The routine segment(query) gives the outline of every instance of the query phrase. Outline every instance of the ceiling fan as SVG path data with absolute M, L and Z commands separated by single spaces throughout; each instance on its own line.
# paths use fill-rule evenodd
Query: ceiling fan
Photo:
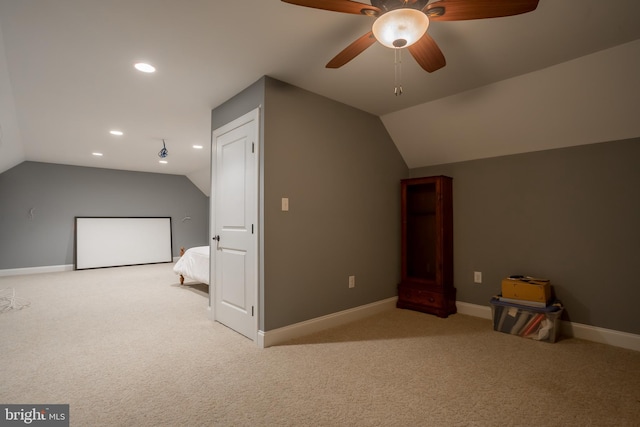
M 338 68 L 346 64 L 377 41 L 390 48 L 398 49 L 406 47 L 421 67 L 428 72 L 433 72 L 445 66 L 446 62 L 444 56 L 436 43 L 426 32 L 430 21 L 457 21 L 511 16 L 531 12 L 537 8 L 539 0 L 373 0 L 369 4 L 348 0 L 281 0 L 284 2 L 296 5 L 339 12 L 365 15 L 375 18 L 371 31 L 356 40 L 335 56 L 325 67 L 330 68 Z

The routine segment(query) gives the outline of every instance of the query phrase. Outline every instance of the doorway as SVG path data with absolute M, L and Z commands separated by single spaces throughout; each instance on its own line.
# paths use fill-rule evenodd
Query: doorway
M 210 267 L 212 281 L 210 302 L 213 312 L 213 319 L 251 339 L 256 342 L 258 329 L 258 234 L 259 126 L 259 108 L 258 108 L 213 131 L 212 144 L 212 166 L 211 227 L 212 233 Z

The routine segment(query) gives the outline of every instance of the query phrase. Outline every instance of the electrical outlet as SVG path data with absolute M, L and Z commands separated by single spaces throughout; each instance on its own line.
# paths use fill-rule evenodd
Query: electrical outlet
M 475 271 L 474 274 L 474 283 L 478 283 L 478 284 L 482 283 L 482 272 L 479 272 Z
M 349 288 L 354 288 L 355 286 L 355 276 L 349 276 L 348 283 Z

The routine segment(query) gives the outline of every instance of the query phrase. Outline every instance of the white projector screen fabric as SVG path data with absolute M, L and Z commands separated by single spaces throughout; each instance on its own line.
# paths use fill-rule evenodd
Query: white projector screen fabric
M 75 230 L 75 244 L 76 270 L 83 269 L 172 262 L 172 233 L 170 217 L 76 217 Z

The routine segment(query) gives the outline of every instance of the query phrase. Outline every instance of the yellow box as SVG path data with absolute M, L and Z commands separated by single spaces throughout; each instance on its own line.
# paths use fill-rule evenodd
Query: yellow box
M 502 295 L 503 297 L 523 300 L 547 303 L 551 298 L 551 286 L 549 281 L 545 280 L 525 279 L 514 279 L 506 278 L 502 280 Z

